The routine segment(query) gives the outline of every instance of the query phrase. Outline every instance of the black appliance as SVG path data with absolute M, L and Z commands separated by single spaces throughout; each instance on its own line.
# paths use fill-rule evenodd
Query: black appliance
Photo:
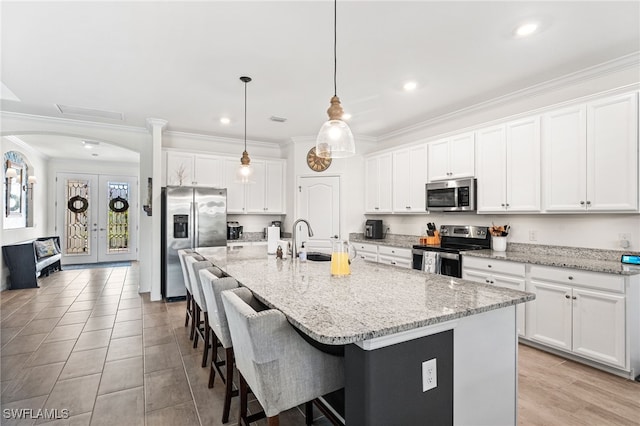
M 472 178 L 426 183 L 426 211 L 459 212 L 476 211 L 476 180 Z
M 440 246 L 414 245 L 412 251 L 413 255 L 412 268 L 427 272 L 435 272 L 445 275 L 460 278 L 462 277 L 462 261 L 461 252 L 471 250 L 486 249 L 490 249 L 491 245 L 490 235 L 487 227 L 479 226 L 457 225 L 442 225 L 439 230 L 441 241 Z M 434 266 L 429 263 L 435 258 L 438 264 Z M 430 253 L 437 253 L 435 256 Z
M 383 232 L 383 224 L 382 220 L 366 220 L 364 234 L 365 239 L 384 239 Z
M 233 221 L 235 222 L 227 222 L 227 239 L 229 240 L 233 240 L 241 238 L 243 231 L 243 226 L 239 225 L 238 222 Z

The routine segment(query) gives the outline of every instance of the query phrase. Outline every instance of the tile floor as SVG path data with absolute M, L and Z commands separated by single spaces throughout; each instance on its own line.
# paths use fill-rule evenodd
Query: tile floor
M 51 425 L 220 425 L 224 394 L 223 384 L 217 379 L 214 389 L 207 389 L 208 368 L 201 368 L 202 342 L 195 350 L 184 326 L 184 302 L 170 303 L 150 302 L 147 294 L 138 295 L 138 270 L 136 264 L 130 267 L 121 267 L 60 271 L 40 280 L 40 288 L 0 292 L 1 340 L 0 398 L 2 411 L 0 425 L 46 424 Z M 295 408 L 281 417 L 283 424 L 304 424 L 302 413 Z M 237 398 L 233 399 L 230 422 L 237 422 Z
M 40 288 L 0 292 L 0 403 L 0 425 L 156 425 L 181 426 L 220 425 L 225 388 L 218 378 L 213 389 L 207 389 L 209 368 L 201 368 L 202 342 L 195 350 L 184 326 L 185 302 L 150 302 L 148 294 L 138 294 L 138 267 L 132 266 L 60 271 L 40 280 Z M 519 365 L 520 375 L 519 424 L 563 425 L 568 424 L 640 425 L 640 385 L 521 345 Z M 281 425 L 304 425 L 303 413 L 297 407 L 281 415 Z M 237 423 L 238 402 L 233 398 L 229 425 Z M 326 418 L 317 417 L 315 424 L 328 425 Z M 54 415 L 68 418 L 53 420 Z M 255 400 L 249 408 L 257 409 Z

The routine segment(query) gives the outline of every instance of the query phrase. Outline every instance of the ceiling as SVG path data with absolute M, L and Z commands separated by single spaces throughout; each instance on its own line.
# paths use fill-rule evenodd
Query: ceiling
M 163 1 L 63 2 L 2 1 L 1 81 L 20 101 L 10 100 L 5 91 L 0 107 L 6 111 L 143 127 L 147 117 L 167 119 L 167 130 L 239 138 L 244 134 L 244 88 L 239 76 L 248 75 L 254 79 L 247 87 L 247 139 L 283 143 L 293 137 L 314 136 L 323 123 L 333 90 L 333 1 L 240 1 L 195 2 Z M 588 1 L 550 2 L 488 1 L 343 1 L 338 1 L 337 92 L 346 111 L 353 115 L 349 122 L 355 135 L 377 137 L 592 66 L 640 51 L 640 2 Z M 541 31 L 528 38 L 513 38 L 515 26 L 533 18 L 541 23 Z M 61 113 L 56 104 L 114 113 L 115 117 L 93 117 Z M 417 89 L 408 93 L 401 88 L 408 79 L 417 82 Z M 271 115 L 288 119 L 283 124 L 269 120 Z M 229 116 L 231 123 L 225 126 L 218 120 Z

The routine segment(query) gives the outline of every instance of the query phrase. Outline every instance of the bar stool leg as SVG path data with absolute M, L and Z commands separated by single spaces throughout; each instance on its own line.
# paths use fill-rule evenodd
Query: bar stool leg
M 194 300 L 193 302 L 192 300 L 192 321 L 190 333 L 190 340 L 194 340 L 195 334 L 196 321 L 197 311 L 197 305 Z
M 309 401 L 305 403 L 305 413 L 306 425 L 308 425 L 308 426 L 313 424 L 313 401 Z
M 234 395 L 233 388 L 233 373 L 234 357 L 234 353 L 232 348 L 226 348 L 225 351 L 226 373 L 225 393 L 225 397 L 222 420 L 223 423 L 227 423 L 229 418 L 231 399 Z M 213 373 L 213 367 L 212 370 Z
M 187 290 L 186 302 L 187 302 L 186 306 L 185 323 L 185 327 L 187 327 L 189 322 L 189 319 L 191 311 L 191 301 L 192 297 L 189 291 Z
M 247 424 L 246 420 L 247 414 L 247 390 L 248 386 L 244 378 L 239 371 L 240 392 L 239 390 L 240 396 L 240 403 L 239 412 L 238 425 L 241 426 L 244 424 Z
M 208 356 L 209 350 L 210 335 L 212 331 L 209 325 L 208 316 L 208 312 L 204 312 L 204 348 L 202 362 L 201 367 L 206 367 L 207 363 Z
M 194 337 L 193 338 L 194 342 L 193 344 L 193 348 L 197 348 L 197 345 L 199 337 L 200 317 L 201 311 L 200 307 L 196 304 L 195 309 L 195 318 L 192 324 L 193 325 L 195 325 L 192 329 L 194 333 Z

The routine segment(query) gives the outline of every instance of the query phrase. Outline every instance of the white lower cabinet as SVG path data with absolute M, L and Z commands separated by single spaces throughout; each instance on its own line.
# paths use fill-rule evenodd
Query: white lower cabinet
M 527 291 L 536 293 L 536 299 L 527 305 L 527 338 L 540 343 L 571 352 L 577 355 L 623 369 L 627 368 L 626 345 L 626 316 L 624 286 L 624 277 L 605 274 L 532 265 Z
M 357 252 L 357 257 L 368 261 L 391 265 L 404 268 L 411 269 L 412 267 L 412 250 L 407 248 L 403 248 L 367 243 L 353 243 L 354 246 Z
M 412 267 L 412 250 L 403 248 L 384 246 L 378 246 L 378 263 L 387 264 L 404 268 L 411 269 Z
M 525 271 L 525 265 L 520 263 L 464 256 L 463 259 L 463 274 L 462 278 L 470 281 L 494 285 L 503 288 L 508 288 L 521 291 L 525 291 L 526 286 Z M 519 336 L 525 336 L 525 304 L 516 305 L 517 327 Z
M 355 243 L 353 244 L 356 249 L 357 253 L 357 257 L 369 261 L 374 262 L 378 262 L 378 245 L 374 244 L 360 243 Z

